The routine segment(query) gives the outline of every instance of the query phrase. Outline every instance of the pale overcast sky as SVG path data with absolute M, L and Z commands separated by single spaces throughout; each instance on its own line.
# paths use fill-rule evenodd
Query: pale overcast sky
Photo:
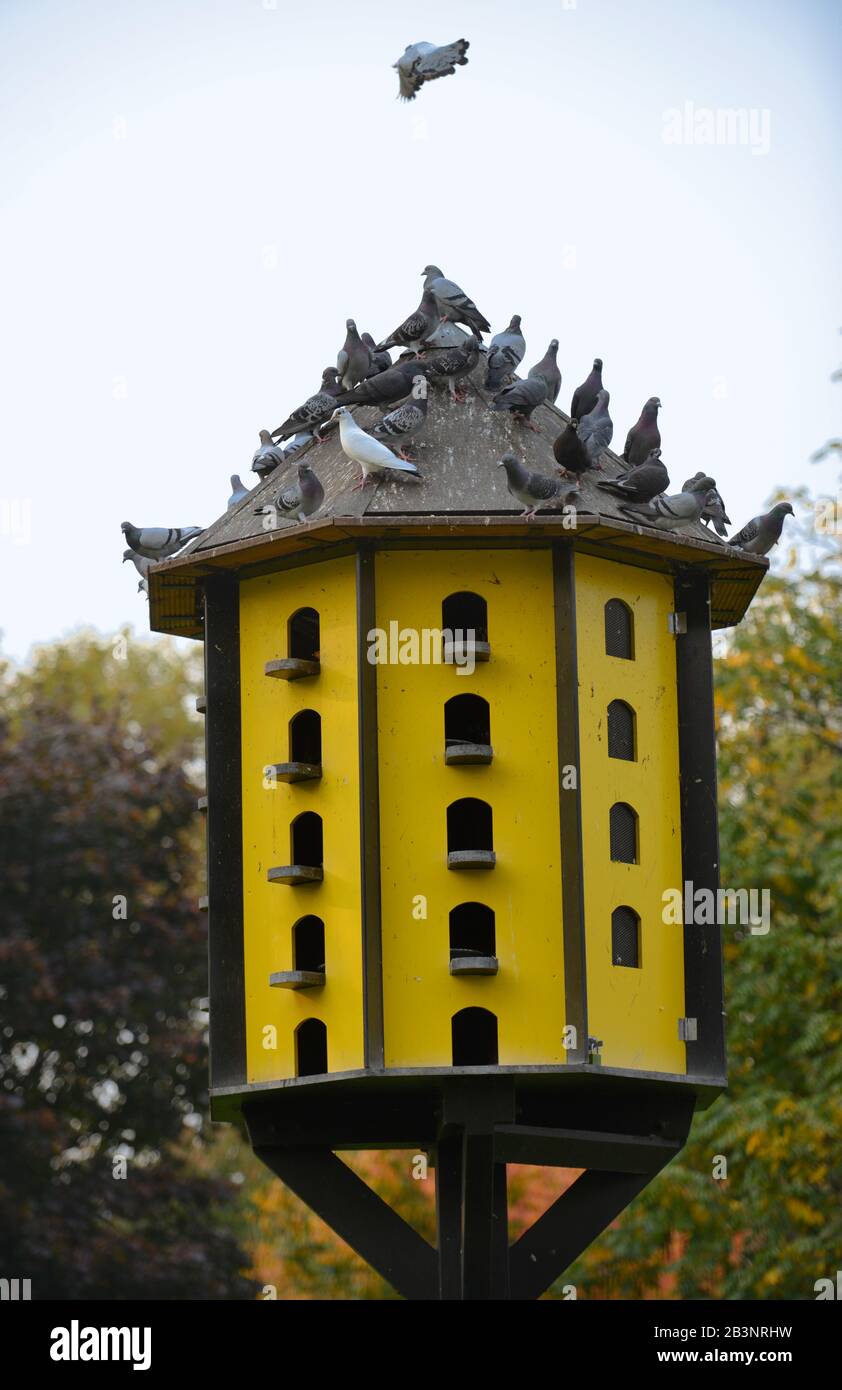
M 2 221 L 0 576 L 4 651 L 15 655 L 85 623 L 110 631 L 126 621 L 145 631 L 148 614 L 132 566 L 121 566 L 123 518 L 144 525 L 206 525 L 224 510 L 231 471 L 247 477 L 260 426 L 272 427 L 314 390 L 343 340 L 346 316 L 380 337 L 416 306 L 426 262 L 459 281 L 498 329 L 521 313 L 530 364 L 558 336 L 563 404 L 600 354 L 620 441 L 648 395 L 661 395 L 663 452 L 675 482 L 703 467 L 717 477 L 736 526 L 756 512 L 779 483 L 836 493 L 833 465 L 810 465 L 810 453 L 840 428 L 842 388 L 828 379 L 842 357 L 840 283 L 840 6 L 818 0 L 575 0 L 430 0 L 421 7 L 370 0 L 303 5 L 267 0 L 5 0 L 0 4 L 0 213 Z M 409 42 L 470 39 L 469 64 L 402 106 L 391 65 Z M 665 143 L 669 112 L 724 107 L 753 112 L 752 145 Z

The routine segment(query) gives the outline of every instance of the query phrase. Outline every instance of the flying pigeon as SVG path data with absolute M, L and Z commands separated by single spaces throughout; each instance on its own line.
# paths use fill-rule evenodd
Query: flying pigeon
M 603 389 L 602 378 L 603 359 L 595 358 L 590 374 L 583 383 L 577 387 L 573 394 L 570 411 L 571 419 L 579 420 L 592 411 L 597 402 L 598 392 Z
M 620 510 L 634 521 L 656 529 L 672 531 L 680 530 L 699 520 L 709 492 L 716 487 L 715 479 L 701 475 L 689 481 L 680 494 L 656 496 L 649 504 L 621 504 Z
M 413 378 L 420 373 L 426 374 L 427 366 L 413 359 L 400 362 L 385 371 L 362 382 L 352 391 L 342 393 L 333 402 L 334 411 L 337 405 L 388 405 L 402 399 L 411 391 Z
M 785 515 L 794 515 L 794 510 L 788 502 L 775 504 L 769 512 L 754 517 L 737 533 L 730 538 L 728 544 L 756 555 L 767 555 L 781 537 Z
M 346 456 L 360 466 L 361 476 L 357 487 L 363 487 L 370 477 L 381 478 L 385 472 L 392 471 L 421 478 L 414 463 L 399 458 L 382 443 L 361 429 L 356 423 L 347 407 L 341 405 L 335 412 L 339 425 L 341 447 Z
M 120 524 L 131 551 L 152 561 L 159 561 L 173 555 L 191 540 L 202 533 L 204 528 L 198 527 L 174 528 L 136 528 L 127 520 Z
M 457 378 L 469 376 L 477 365 L 481 344 L 477 337 L 469 337 L 463 345 L 439 352 L 425 363 L 425 371 L 429 380 L 446 379 L 450 395 L 453 400 L 461 403 L 466 398 L 456 385 Z
M 557 339 L 552 339 L 543 358 L 528 371 L 529 378 L 541 377 L 545 381 L 547 389 L 546 398 L 548 403 L 554 403 L 558 396 L 562 380 L 562 376 L 557 364 L 557 354 L 559 343 Z
M 657 418 L 661 403 L 659 397 L 650 397 L 644 405 L 637 423 L 629 430 L 622 457 L 631 467 L 644 462 L 653 448 L 660 447 L 661 439 Z
M 284 450 L 280 445 L 273 443 L 272 435 L 265 428 L 259 431 L 260 446 L 254 454 L 251 469 L 259 475 L 261 480 L 268 475 L 284 461 Z M 293 426 L 289 433 L 294 432 L 297 427 Z M 284 431 L 283 425 L 278 432 Z
M 342 390 L 335 368 L 325 368 L 322 375 L 322 383 L 319 391 L 309 398 L 288 417 L 281 425 L 271 432 L 273 437 L 283 439 L 300 431 L 309 429 L 327 419 L 335 407 L 335 398 Z
M 727 515 L 723 499 L 716 489 L 712 489 L 707 498 L 705 508 L 701 515 L 702 522 L 708 526 L 712 524 L 717 534 L 723 539 L 727 537 L 727 531 L 726 527 L 731 525 L 730 519 Z M 684 483 L 684 491 L 688 488 L 690 483 L 703 475 L 699 472 L 691 479 Z
M 140 577 L 137 588 L 137 592 L 144 592 L 148 594 L 148 581 L 147 577 L 150 566 L 154 563 L 151 559 L 142 556 L 127 548 L 123 553 L 123 564 L 128 560 L 132 561 Z
M 456 65 L 466 65 L 468 60 L 465 54 L 470 42 L 460 39 L 450 44 L 439 46 L 425 42 L 421 42 L 408 46 L 402 56 L 393 66 L 399 73 L 399 97 L 403 100 L 413 100 L 423 83 L 454 73 Z
M 230 480 L 232 491 L 227 503 L 227 510 L 231 510 L 237 506 L 249 495 L 250 490 L 243 483 L 238 474 L 230 475 Z
M 425 290 L 418 308 L 410 315 L 389 335 L 378 346 L 378 351 L 391 347 L 401 347 L 417 353 L 438 324 L 439 316 L 435 300 L 429 292 Z
M 488 350 L 487 367 L 484 385 L 489 391 L 496 392 L 513 373 L 523 358 L 526 346 L 521 329 L 521 315 L 514 315 L 506 330 L 495 335 L 492 339 Z
M 424 277 L 424 289 L 432 294 L 437 306 L 441 318 L 452 322 L 466 324 L 478 337 L 481 333 L 490 331 L 491 324 L 479 311 L 474 303 L 456 283 L 445 278 L 440 268 L 434 265 L 427 265 L 422 273 Z
M 371 334 L 364 332 L 361 336 L 361 341 L 369 348 L 370 356 L 370 369 L 368 375 L 374 375 L 393 366 L 391 357 L 388 352 L 377 347 Z M 342 387 L 337 383 L 337 389 L 333 394 L 338 395 Z
M 525 507 L 522 516 L 531 521 L 539 509 L 555 503 L 557 506 L 569 504 L 572 498 L 578 498 L 576 485 L 566 484 L 559 479 L 528 470 L 512 453 L 506 453 L 496 466 L 505 467 L 509 493 Z
M 517 421 L 536 432 L 540 432 L 540 428 L 531 421 L 532 411 L 545 400 L 547 391 L 546 383 L 543 377 L 531 377 L 524 380 L 515 382 L 499 391 L 491 408 L 496 411 L 509 410 Z
M 553 447 L 554 456 L 560 468 L 569 476 L 577 477 L 588 471 L 592 466 L 590 459 L 578 436 L 578 423 L 572 419 L 554 442 Z
M 369 348 L 362 342 L 353 319 L 347 319 L 346 324 L 346 339 L 337 356 L 337 372 L 344 391 L 351 390 L 368 375 L 371 364 L 371 354 Z
M 372 438 L 388 443 L 399 445 L 399 455 L 406 461 L 411 461 L 404 452 L 403 442 L 412 438 L 422 431 L 426 423 L 428 402 L 428 384 L 425 376 L 420 374 L 412 380 L 412 394 L 409 399 L 381 419 L 371 431 Z
M 597 487 L 632 502 L 649 503 L 657 496 L 666 492 L 670 482 L 666 467 L 662 461 L 660 449 L 653 449 L 645 462 L 638 465 L 617 479 L 598 481 Z
M 578 437 L 584 448 L 592 465 L 598 467 L 601 456 L 612 440 L 614 427 L 608 411 L 610 393 L 602 388 L 598 393 L 596 404 L 590 412 L 579 419 L 578 426 Z

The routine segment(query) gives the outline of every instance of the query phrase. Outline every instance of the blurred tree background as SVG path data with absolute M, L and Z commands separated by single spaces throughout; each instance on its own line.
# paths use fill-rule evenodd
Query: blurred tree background
M 201 684 L 200 649 L 118 634 L 114 639 L 84 634 L 39 650 L 25 669 L 2 668 L 3 714 L 0 729 L 0 1245 L 4 1275 L 32 1278 L 34 1297 L 299 1298 L 382 1299 L 394 1296 L 387 1286 L 253 1158 L 236 1131 L 207 1123 L 205 922 L 195 908 L 202 881 L 202 828 L 194 806 L 201 789 L 201 723 L 192 706 Z M 842 1249 L 842 985 L 842 844 L 842 672 L 840 531 L 816 535 L 812 500 L 799 494 L 801 545 L 765 582 L 742 626 L 718 641 L 717 686 L 723 885 L 771 889 L 773 922 L 768 936 L 725 927 L 730 1091 L 696 1119 L 687 1148 L 546 1296 L 561 1299 L 561 1284 L 574 1282 L 580 1298 L 814 1298 L 814 1280 L 835 1274 Z M 434 1232 L 434 1173 L 417 1181 L 408 1153 L 379 1153 L 347 1159 L 430 1240 Z M 531 1222 L 576 1175 L 552 1170 L 510 1169 L 513 1231 Z M 713 1178 L 716 1155 L 727 1158 L 727 1180 Z

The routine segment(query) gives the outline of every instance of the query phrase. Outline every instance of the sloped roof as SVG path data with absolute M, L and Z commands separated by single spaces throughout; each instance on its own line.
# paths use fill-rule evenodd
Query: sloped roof
M 307 549 L 402 535 L 520 537 L 529 543 L 546 543 L 549 535 L 562 535 L 609 557 L 669 569 L 679 562 L 701 564 L 714 573 L 714 626 L 727 626 L 739 621 L 768 566 L 767 560 L 730 549 L 700 522 L 679 533 L 663 533 L 634 524 L 618 509 L 620 500 L 596 487 L 597 479 L 621 476 L 625 469 L 615 452 L 605 451 L 602 470 L 581 479 L 576 530 L 564 528 L 560 508 L 542 510 L 533 521 L 521 520 L 522 508 L 508 492 L 505 471 L 495 466 L 506 451 L 512 451 L 532 470 L 558 476 L 551 446 L 569 418 L 554 406 L 538 406 L 532 417 L 539 434 L 517 423 L 509 413 L 491 410 L 491 396 L 481 386 L 485 363 L 481 360 L 468 385 L 468 398 L 462 405 L 451 400 L 445 384 L 432 383 L 426 428 L 412 446 L 423 481 L 389 479 L 355 488 L 359 468 L 342 453 L 336 427 L 321 444 L 308 443 L 263 481 L 236 507 L 219 518 L 177 556 L 154 567 L 149 578 L 152 629 L 202 636 L 195 592 L 202 575 L 221 567 L 243 569 Z M 298 460 L 306 457 L 326 492 L 322 509 L 304 525 L 281 514 L 269 531 L 254 508 L 273 501 L 281 487 L 295 479 Z M 370 406 L 353 411 L 363 429 L 372 428 L 384 412 Z M 666 457 L 673 490 L 679 490 L 687 471 Z

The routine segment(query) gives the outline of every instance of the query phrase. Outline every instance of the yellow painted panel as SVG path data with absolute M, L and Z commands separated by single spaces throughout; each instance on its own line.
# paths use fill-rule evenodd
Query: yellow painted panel
M 686 1071 L 685 1046 L 678 1038 L 678 1020 L 684 1012 L 683 928 L 662 923 L 662 891 L 682 885 L 675 639 L 668 629 L 668 617 L 674 607 L 672 580 L 668 576 L 579 554 L 575 564 L 580 706 L 580 740 L 589 1032 L 604 1041 L 604 1065 L 681 1073 Z M 640 916 L 641 968 L 614 967 L 611 957 L 611 913 L 619 905 L 630 905 Z M 610 862 L 609 810 L 618 800 L 629 803 L 639 815 L 639 864 L 633 865 Z M 635 762 L 608 758 L 606 710 L 611 700 L 624 699 L 636 712 L 637 746 Z M 604 604 L 615 596 L 628 604 L 634 614 L 634 661 L 605 655 Z
M 309 1016 L 323 1020 L 327 1028 L 329 1071 L 353 1069 L 363 1066 L 355 567 L 353 557 L 306 565 L 302 568 L 242 581 L 240 591 L 243 793 L 244 907 L 247 1061 L 248 1081 L 264 1081 L 295 1076 L 294 1031 Z M 263 767 L 289 760 L 288 723 L 297 712 L 311 707 L 322 716 L 322 781 L 264 787 Z M 322 816 L 324 836 L 324 883 L 295 888 L 267 882 L 267 869 L 291 862 L 290 825 L 297 815 L 310 809 Z M 323 988 L 294 991 L 269 987 L 271 972 L 292 969 L 292 925 L 309 913 L 321 917 L 325 924 L 327 981 Z M 264 676 L 265 661 L 287 656 L 287 619 L 304 605 L 320 613 L 321 671 L 318 677 L 289 682 Z M 263 1044 L 267 1025 L 277 1029 L 277 1048 L 268 1050 Z
M 376 559 L 377 622 L 386 632 L 392 619 L 403 628 L 440 629 L 443 598 L 457 591 L 470 590 L 487 599 L 491 660 L 462 676 L 453 665 L 378 665 L 378 697 L 385 1045 L 386 1066 L 451 1065 L 451 1016 L 467 1005 L 488 1008 L 498 1017 L 500 1064 L 563 1064 L 564 999 L 552 570 L 550 552 L 494 551 L 381 552 Z M 449 973 L 449 911 L 460 902 L 480 901 L 496 912 L 497 977 L 451 977 Z M 447 870 L 446 807 L 462 796 L 477 796 L 492 805 L 497 865 L 492 871 Z M 476 692 L 489 701 L 494 759 L 490 766 L 449 767 L 444 764 L 444 704 L 452 695 Z M 414 899 L 426 898 L 426 921 L 413 918 Z

